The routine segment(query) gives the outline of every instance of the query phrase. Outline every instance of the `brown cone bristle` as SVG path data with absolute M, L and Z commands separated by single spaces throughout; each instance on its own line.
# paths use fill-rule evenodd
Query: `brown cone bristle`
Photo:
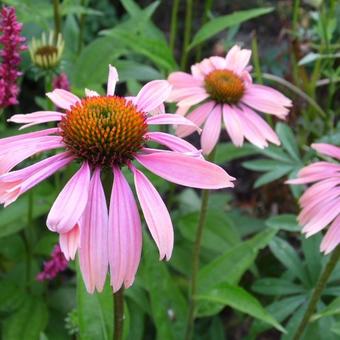
M 58 50 L 55 46 L 47 45 L 45 46 L 39 47 L 35 53 L 37 55 L 44 56 L 48 57 L 54 55 L 54 54 L 57 55 L 58 51 Z
M 139 111 L 135 105 L 123 98 L 115 96 L 99 96 L 95 97 L 87 97 L 80 102 L 72 106 L 60 123 L 61 133 L 64 142 L 67 148 L 78 157 L 89 161 L 91 165 L 96 166 L 98 165 L 111 167 L 114 165 L 123 165 L 134 158 L 135 153 L 143 147 L 146 141 L 145 136 L 147 129 L 146 117 L 145 113 Z
M 205 88 L 208 93 L 212 99 L 219 103 L 232 104 L 237 104 L 243 96 L 245 88 L 243 81 L 240 77 L 233 72 L 229 70 L 214 70 L 207 75 L 204 80 L 205 84 Z

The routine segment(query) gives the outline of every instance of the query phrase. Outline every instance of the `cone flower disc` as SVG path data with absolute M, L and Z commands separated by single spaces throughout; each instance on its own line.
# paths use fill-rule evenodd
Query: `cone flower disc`
M 72 163 L 80 164 L 80 168 L 66 184 L 58 196 L 49 213 L 46 224 L 50 230 L 60 234 L 60 247 L 67 260 L 74 258 L 78 250 L 81 270 L 88 292 L 102 291 L 109 268 L 113 290 L 118 291 L 122 285 L 129 287 L 133 282 L 140 260 L 142 245 L 142 231 L 138 207 L 133 193 L 122 171 L 123 166 L 132 172 L 138 200 L 150 233 L 158 247 L 161 259 L 170 259 L 173 247 L 173 228 L 169 213 L 159 194 L 150 181 L 135 164 L 136 163 L 163 178 L 174 183 L 195 188 L 215 189 L 231 187 L 233 178 L 218 166 L 204 160 L 199 150 L 180 138 L 166 133 L 149 131 L 150 126 L 162 124 L 173 124 L 198 128 L 194 123 L 180 115 L 164 113 L 164 103 L 171 90 L 170 84 L 164 80 L 151 81 L 142 88 L 136 97 L 119 97 L 114 94 L 118 75 L 116 69 L 110 65 L 107 92 L 105 97 L 91 90 L 85 90 L 86 97 L 81 99 L 66 90 L 56 89 L 47 95 L 52 102 L 65 112 L 49 111 L 42 111 L 12 116 L 9 121 L 22 124 L 21 129 L 38 124 L 57 121 L 58 126 L 12 137 L 0 139 L 0 202 L 6 206 L 12 203 L 22 194 L 59 170 Z M 55 155 L 20 170 L 13 170 L 19 163 L 35 154 L 53 150 L 59 150 Z M 101 174 L 103 170 L 113 176 L 113 185 L 110 202 L 108 207 L 101 179 Z M 147 146 L 148 142 L 157 142 L 168 149 L 154 149 Z
M 311 164 L 303 168 L 298 174 L 298 178 L 285 182 L 289 184 L 298 184 L 315 183 L 306 190 L 299 200 L 302 210 L 298 218 L 299 222 L 303 227 L 303 231 L 308 237 L 315 234 L 330 225 L 321 243 L 320 250 L 326 254 L 330 253 L 340 242 L 340 147 L 329 144 L 318 143 L 311 146 L 321 154 L 335 158 L 337 162 L 330 162 L 322 161 Z
M 180 72 L 171 73 L 168 80 L 174 86 L 168 100 L 178 104 L 178 113 L 185 115 L 198 126 L 204 125 L 200 140 L 204 154 L 209 154 L 215 146 L 219 138 L 223 118 L 225 128 L 235 146 L 242 146 L 245 139 L 260 148 L 268 147 L 268 141 L 278 145 L 280 142 L 277 136 L 270 126 L 255 111 L 263 112 L 274 115 L 281 119 L 286 117 L 292 104 L 290 100 L 279 92 L 269 87 L 253 83 L 250 74 L 251 66 L 247 66 L 251 56 L 251 51 L 235 45 L 228 53 L 225 58 L 215 56 L 205 59 L 191 67 L 191 74 Z M 187 126 L 179 126 L 176 132 L 179 137 L 186 137 L 195 131 L 193 127 Z

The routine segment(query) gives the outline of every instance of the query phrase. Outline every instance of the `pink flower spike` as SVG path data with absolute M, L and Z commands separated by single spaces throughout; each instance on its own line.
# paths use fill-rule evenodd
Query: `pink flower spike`
M 46 96 L 58 107 L 66 110 L 70 110 L 72 106 L 73 105 L 74 105 L 78 102 L 80 102 L 80 99 L 75 95 L 65 90 L 60 89 L 56 89 L 51 92 L 46 93 Z
M 9 119 L 8 120 L 9 122 L 20 123 L 26 123 L 26 124 L 20 127 L 19 130 L 33 126 L 38 124 L 56 121 L 60 121 L 64 115 L 63 113 L 52 111 L 39 111 L 34 113 L 26 114 L 20 114 L 14 115 Z
M 61 233 L 67 233 L 76 225 L 83 213 L 87 204 L 90 181 L 90 169 L 88 163 L 84 162 L 80 169 L 68 182 L 58 196 L 51 209 L 47 218 L 47 226 L 51 231 Z
M 203 131 L 201 135 L 201 143 L 204 155 L 208 155 L 213 150 L 217 143 L 220 135 L 221 127 L 222 113 L 222 109 L 221 105 L 216 105 L 215 107 L 210 113 L 205 123 Z
M 340 160 L 340 147 L 335 146 L 330 144 L 322 143 L 315 143 L 311 145 L 312 148 L 318 152 L 324 155 L 336 158 L 336 159 Z
M 108 269 L 108 214 L 105 196 L 100 177 L 100 169 L 96 168 L 90 183 L 88 202 L 85 210 L 80 222 L 80 227 L 81 231 L 80 242 L 79 255 L 81 271 L 88 292 L 93 293 L 95 289 L 99 292 L 102 292 L 104 286 Z
M 138 94 L 135 102 L 138 109 L 142 111 L 147 113 L 153 110 L 158 107 L 167 99 L 169 95 L 171 90 L 171 86 L 168 81 L 164 80 L 154 80 L 143 86 L 143 87 Z
M 65 233 L 59 235 L 59 241 L 60 247 L 64 255 L 67 260 L 74 260 L 75 258 L 76 253 L 80 245 L 80 231 L 79 224 L 76 224 L 69 232 Z
M 114 292 L 118 291 L 123 284 L 127 288 L 132 284 L 140 261 L 142 242 L 141 224 L 137 206 L 130 187 L 119 168 L 114 167 L 113 171 L 114 175 L 114 180 L 110 204 L 109 219 L 109 258 L 111 278 L 111 283 Z
M 113 96 L 115 92 L 116 83 L 119 81 L 117 69 L 111 65 L 109 65 L 109 72 L 107 90 L 107 95 L 110 96 L 110 95 Z
M 137 195 L 146 221 L 151 234 L 157 245 L 160 255 L 160 261 L 164 258 L 168 260 L 170 259 L 172 252 L 174 239 L 172 222 L 168 211 L 162 199 L 157 191 L 145 175 L 135 168 L 133 168 L 134 178 Z
M 177 184 L 195 188 L 210 189 L 217 189 L 230 187 L 234 186 L 232 182 L 234 178 L 230 176 L 220 167 L 214 164 L 201 159 L 189 157 L 180 153 L 171 152 L 173 153 L 156 153 L 136 156 L 137 161 L 149 170 L 157 175 Z

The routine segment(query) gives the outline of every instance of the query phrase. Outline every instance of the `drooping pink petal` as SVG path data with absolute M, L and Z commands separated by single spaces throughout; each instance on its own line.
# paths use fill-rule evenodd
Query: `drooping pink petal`
M 190 187 L 206 189 L 216 189 L 229 187 L 233 187 L 233 183 L 231 181 L 235 179 L 230 176 L 220 167 L 214 164 L 201 159 L 190 157 L 181 153 L 171 152 L 166 153 L 140 154 L 136 156 L 137 161 L 149 170 L 159 176 L 171 182 Z
M 11 145 L 9 144 L 20 142 L 21 143 L 25 143 L 25 140 L 29 140 L 33 138 L 41 137 L 49 135 L 58 133 L 59 132 L 59 128 L 52 128 L 48 129 L 40 130 L 39 131 L 23 134 L 13 136 L 0 139 L 0 147 L 4 148 L 6 146 Z M 19 143 L 17 144 L 20 145 Z
M 20 124 L 26 123 L 26 124 L 20 127 L 19 130 L 43 123 L 56 121 L 60 121 L 64 115 L 64 114 L 59 112 L 53 111 L 39 111 L 28 114 L 20 114 L 14 115 L 7 121 L 17 123 L 22 123 Z
M 186 153 L 184 152 L 190 152 L 200 154 L 200 151 L 197 149 L 190 143 L 182 139 L 170 134 L 161 132 L 147 132 L 146 137 L 151 141 L 153 141 L 161 144 L 166 146 L 170 149 L 174 151 Z
M 171 86 L 169 82 L 165 80 L 155 80 L 148 83 L 141 89 L 136 98 L 136 105 L 139 110 L 145 112 L 149 112 L 160 106 L 168 97 L 171 91 Z
M 279 118 L 284 119 L 289 112 L 288 108 L 292 105 L 290 100 L 277 91 L 269 87 L 255 84 L 252 84 L 246 87 L 246 91 L 241 100 L 245 104 L 259 111 L 275 115 Z
M 101 292 L 104 286 L 108 268 L 108 211 L 104 192 L 100 177 L 100 169 L 96 168 L 90 182 L 89 195 L 86 207 L 81 219 L 81 224 L 80 247 L 78 251 L 79 255 L 81 272 L 88 292 L 93 293 L 95 289 L 99 292 Z
M 146 121 L 148 125 L 184 125 L 192 127 L 196 130 L 199 131 L 201 130 L 197 125 L 190 120 L 180 115 L 174 114 L 158 114 L 160 115 L 152 116 L 147 118 Z
M 9 144 L 6 147 L 0 151 L 0 175 L 7 173 L 24 160 L 28 158 L 37 153 L 58 148 L 63 147 L 62 138 L 59 136 L 42 136 L 44 137 L 39 137 L 28 140 L 28 139 L 25 140 L 25 144 L 20 142 L 20 141 Z
M 69 181 L 65 186 L 58 196 L 49 213 L 47 219 L 47 227 L 52 231 L 60 233 L 66 233 L 70 231 L 79 220 L 83 213 L 87 204 L 90 182 L 90 168 L 87 162 L 84 162 L 80 169 Z
M 109 72 L 107 88 L 107 95 L 109 96 L 113 96 L 115 92 L 116 83 L 119 81 L 117 69 L 111 65 L 109 65 Z
M 134 178 L 137 195 L 146 221 L 151 234 L 157 245 L 160 255 L 160 261 L 164 258 L 168 260 L 170 259 L 172 252 L 174 239 L 172 222 L 168 211 L 162 199 L 157 191 L 145 175 L 133 167 Z
M 224 106 L 223 104 L 223 116 L 224 124 L 230 138 L 234 145 L 239 146 L 239 147 L 243 145 L 244 140 L 244 136 L 242 126 L 237 114 L 235 111 L 234 107 L 228 106 L 230 105 L 225 104 Z
M 169 75 L 168 80 L 172 86 L 173 84 L 174 88 L 200 87 L 203 86 L 203 82 L 201 79 L 197 79 L 195 78 L 191 75 L 184 72 L 174 72 Z
M 59 242 L 61 250 L 68 261 L 70 260 L 74 260 L 77 251 L 80 245 L 80 229 L 78 224 L 76 224 L 71 230 L 66 233 L 63 233 L 59 235 Z
M 216 105 L 210 113 L 207 118 L 201 135 L 201 142 L 203 153 L 207 155 L 211 153 L 218 141 L 220 134 L 221 129 L 222 111 L 222 105 Z
M 119 167 L 114 167 L 114 181 L 110 203 L 109 220 L 109 256 L 111 283 L 114 292 L 118 291 L 122 285 L 129 287 L 133 282 L 140 260 L 142 244 L 142 232 L 140 219 L 137 206 L 131 190 Z
M 69 110 L 73 104 L 74 105 L 81 100 L 75 95 L 68 91 L 60 89 L 56 89 L 51 92 L 45 94 L 56 106 L 66 110 Z
M 86 97 L 93 97 L 100 96 L 99 93 L 95 92 L 97 91 L 90 90 L 86 88 L 85 89 L 85 93 Z
M 324 252 L 325 254 L 326 255 L 336 248 L 336 246 L 340 244 L 340 214 L 333 222 L 329 228 L 321 243 L 320 248 L 321 252 Z
M 45 179 L 74 160 L 74 156 L 68 152 L 64 152 L 51 157 L 20 170 L 14 171 L 0 176 L 0 188 L 4 187 L 6 190 L 0 189 L 0 203 L 7 206 L 15 201 L 19 196 Z
M 204 93 L 201 93 L 186 97 L 186 98 L 181 100 L 176 104 L 180 107 L 185 106 L 183 107 L 195 105 L 202 102 L 203 101 L 208 98 L 209 98 L 209 94 L 204 91 Z
M 324 155 L 330 156 L 340 160 L 340 147 L 334 145 L 323 143 L 315 143 L 311 145 L 313 149 L 314 149 L 318 152 Z
M 198 96 L 205 96 L 207 95 L 206 90 L 202 87 L 188 87 L 184 88 L 177 88 L 171 91 L 171 92 L 167 99 L 168 102 L 176 102 L 183 101 L 190 98 Z M 187 106 L 191 106 L 190 102 Z M 182 104 L 181 107 L 183 106 Z

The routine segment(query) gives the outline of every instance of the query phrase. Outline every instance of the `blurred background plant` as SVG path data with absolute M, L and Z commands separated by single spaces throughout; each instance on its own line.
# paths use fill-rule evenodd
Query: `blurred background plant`
M 194 339 L 293 339 L 319 276 L 328 259 L 319 252 L 320 236 L 304 239 L 296 221 L 297 201 L 304 187 L 284 185 L 284 180 L 296 177 L 298 170 L 316 159 L 316 153 L 308 146 L 313 142 L 324 142 L 340 145 L 339 93 L 340 5 L 336 0 L 287 0 L 283 1 L 253 0 L 236 3 L 217 0 L 194 1 L 72 0 L 8 0 L 1 3 L 15 8 L 18 21 L 23 24 L 22 33 L 30 47 L 30 53 L 24 51 L 24 40 L 18 37 L 16 53 L 22 54 L 21 73 L 9 78 L 21 88 L 12 92 L 18 100 L 9 100 L 3 105 L 0 126 L 1 137 L 17 134 L 16 129 L 5 121 L 13 114 L 52 108 L 43 94 L 55 87 L 69 89 L 83 97 L 83 87 L 91 88 L 102 94 L 109 62 L 117 67 L 120 77 L 117 94 L 135 94 L 147 80 L 166 78 L 169 73 L 212 55 L 224 56 L 227 50 L 236 43 L 253 51 L 253 77 L 260 83 L 265 83 L 277 88 L 293 100 L 294 106 L 285 123 L 269 122 L 276 130 L 282 144 L 261 150 L 249 144 L 237 149 L 223 132 L 216 150 L 216 161 L 238 180 L 234 191 L 211 193 L 201 252 L 201 266 L 198 276 L 198 305 Z M 102 294 L 87 295 L 77 264 L 72 262 L 52 280 L 36 280 L 58 241 L 56 236 L 45 229 L 45 217 L 61 186 L 70 178 L 71 170 L 46 181 L 7 209 L 0 208 L 0 328 L 3 339 L 112 339 L 112 293 L 108 285 Z M 171 186 L 149 173 L 172 208 L 176 239 L 173 257 L 169 263 L 156 262 L 156 249 L 145 231 L 143 258 L 134 286 L 126 291 L 124 339 L 184 339 L 188 309 L 187 296 L 191 267 L 190 260 L 200 205 L 200 194 L 194 190 Z M 340 336 L 339 295 L 340 269 L 338 265 L 333 273 L 302 339 L 336 339 Z M 6 38 L 0 38 L 2 63 L 7 63 Z M 2 9 L 2 37 L 6 36 L 5 17 L 9 10 Z M 191 135 L 189 140 L 199 146 L 199 135 Z M 7 81 L 7 76 L 1 71 L 1 81 Z M 16 32 L 20 34 L 21 24 L 16 24 Z

